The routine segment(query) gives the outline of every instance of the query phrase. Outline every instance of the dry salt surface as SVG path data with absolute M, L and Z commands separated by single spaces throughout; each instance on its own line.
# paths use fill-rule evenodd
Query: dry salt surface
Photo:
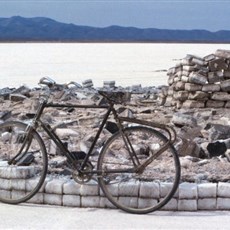
M 208 44 L 154 43 L 8 43 L 0 43 L 0 88 L 10 86 L 17 87 L 23 84 L 30 86 L 36 86 L 41 77 L 48 76 L 60 83 L 65 83 L 70 81 L 74 81 L 80 83 L 87 79 L 92 79 L 95 86 L 99 87 L 103 85 L 103 81 L 108 80 L 115 80 L 117 86 L 129 86 L 139 84 L 143 86 L 158 86 L 167 83 L 168 76 L 166 74 L 166 70 L 173 66 L 188 54 L 197 55 L 203 57 L 214 52 L 218 49 L 229 49 L 229 44 Z
M 52 206 L 42 205 L 30 205 L 26 204 L 14 205 L 0 204 L 0 229 L 45 229 L 54 230 L 88 229 L 93 230 L 116 229 L 165 229 L 170 230 L 174 229 L 178 230 L 183 229 L 194 229 L 198 230 L 205 229 L 223 229 L 221 230 L 229 229 L 230 221 L 230 212 L 224 211 L 214 211 L 210 212 L 206 211 L 198 212 L 179 212 L 159 211 L 144 215 L 140 215 L 128 214 L 122 211 L 118 210 L 83 208 L 72 208 Z

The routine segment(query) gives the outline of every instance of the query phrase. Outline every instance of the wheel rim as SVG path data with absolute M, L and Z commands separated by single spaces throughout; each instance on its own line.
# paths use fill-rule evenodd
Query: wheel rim
M 41 139 L 37 133 L 33 131 L 30 134 L 30 140 L 29 144 L 26 144 L 21 153 L 16 159 L 15 157 L 14 163 L 10 165 L 8 163 L 20 150 L 24 140 L 25 135 L 25 131 L 27 126 L 21 123 L 17 122 L 10 122 L 0 125 L 0 201 L 8 203 L 18 203 L 23 202 L 27 200 L 33 196 L 40 188 L 44 180 L 46 174 L 47 168 L 47 157 L 45 153 L 45 148 L 43 143 Z
M 151 163 L 146 168 L 142 174 L 130 173 L 106 173 L 106 171 L 117 168 L 124 170 L 133 167 L 127 150 L 124 146 L 122 136 L 119 134 L 115 134 L 117 135 L 112 137 L 102 151 L 99 161 L 98 167 L 103 173 L 99 180 L 102 189 L 105 194 L 112 203 L 114 205 L 128 212 L 135 213 L 147 213 L 158 209 L 168 202 L 175 192 L 179 182 L 180 170 L 178 158 L 175 150 L 172 146 Z M 142 127 L 135 127 L 126 129 L 126 134 L 128 134 L 130 140 L 135 150 L 138 154 L 138 158 L 141 163 L 150 157 L 150 155 L 155 153 L 167 140 L 162 134 L 155 130 Z

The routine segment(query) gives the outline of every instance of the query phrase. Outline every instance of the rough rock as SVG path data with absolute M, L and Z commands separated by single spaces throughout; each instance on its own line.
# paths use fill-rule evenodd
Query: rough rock
M 192 127 L 197 125 L 197 121 L 196 120 L 193 116 L 187 114 L 179 113 L 180 112 L 176 113 L 173 115 L 172 122 L 173 123 L 178 126 L 192 126 Z
M 23 95 L 19 94 L 10 94 L 10 100 L 13 101 L 17 102 L 25 100 L 27 97 Z
M 208 144 L 207 149 L 209 153 L 209 155 L 210 157 L 223 156 L 225 153 L 227 149 L 226 144 L 224 142 L 216 141 L 217 142 L 210 143 Z
M 209 140 L 212 141 L 217 140 L 221 140 L 230 138 L 230 126 L 219 124 L 208 123 L 206 127 L 205 126 L 205 130 L 208 130 L 209 134 Z

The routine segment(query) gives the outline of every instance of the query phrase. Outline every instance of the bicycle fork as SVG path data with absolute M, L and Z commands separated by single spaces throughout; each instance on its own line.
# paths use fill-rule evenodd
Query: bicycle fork
M 29 149 L 32 141 L 32 138 L 30 134 L 32 130 L 33 127 L 29 125 L 28 125 L 24 132 L 23 133 L 21 137 L 20 134 L 16 141 L 19 143 L 22 142 L 22 145 L 19 150 L 17 154 L 11 159 L 8 162 L 9 165 L 15 165 L 25 156 Z
M 28 125 L 24 131 L 22 136 L 19 136 L 18 140 L 15 140 L 19 143 L 22 142 L 22 145 L 19 150 L 15 157 L 14 157 L 10 160 L 8 162 L 9 165 L 13 164 L 14 165 L 16 164 L 25 156 L 29 149 L 32 142 L 32 137 L 31 133 L 37 126 L 37 122 L 41 115 L 45 107 L 46 101 L 44 101 L 40 103 L 40 104 L 36 114 L 31 123 L 32 124 L 28 124 Z

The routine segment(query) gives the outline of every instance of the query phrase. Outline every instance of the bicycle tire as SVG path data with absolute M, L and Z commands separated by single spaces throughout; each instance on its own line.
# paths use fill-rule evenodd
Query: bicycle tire
M 0 201 L 6 203 L 15 204 L 27 201 L 37 193 L 41 187 L 45 179 L 47 171 L 47 155 L 44 143 L 39 135 L 36 131 L 32 129 L 29 134 L 29 138 L 26 139 L 26 129 L 28 125 L 21 122 L 15 121 L 11 121 L 0 124 Z M 22 147 L 23 143 L 26 143 L 20 154 L 14 161 L 15 162 L 9 165 L 9 161 L 19 153 L 19 149 Z
M 99 157 L 98 164 L 98 171 L 100 172 L 98 176 L 100 186 L 105 195 L 114 206 L 130 213 L 139 214 L 146 214 L 158 210 L 168 202 L 172 198 L 178 187 L 180 176 L 180 164 L 178 155 L 172 144 L 170 144 L 167 150 L 162 153 L 146 167 L 143 173 L 140 174 L 134 173 L 115 172 L 113 173 L 108 170 L 125 170 L 129 168 L 133 168 L 133 164 L 130 159 L 130 155 L 125 146 L 121 133 L 117 131 L 107 142 L 103 148 Z M 169 140 L 161 133 L 155 129 L 142 126 L 137 126 L 124 129 L 124 132 L 128 137 L 133 147 L 136 151 L 140 163 L 149 158 L 148 154 L 152 154 Z M 145 150 L 149 149 L 149 153 Z M 110 203 L 108 206 L 112 207 Z

